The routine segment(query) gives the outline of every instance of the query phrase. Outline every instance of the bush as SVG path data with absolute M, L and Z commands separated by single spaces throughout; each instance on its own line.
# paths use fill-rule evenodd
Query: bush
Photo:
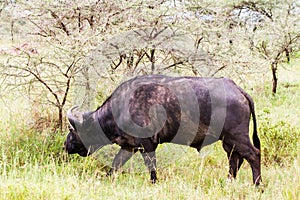
M 262 162 L 266 165 L 275 163 L 281 166 L 293 161 L 297 156 L 299 152 L 298 145 L 300 140 L 299 139 L 300 132 L 295 127 L 291 126 L 288 122 L 282 121 L 275 122 L 274 124 L 271 124 L 269 119 L 265 119 L 260 123 L 259 132 L 261 137 L 262 149 Z

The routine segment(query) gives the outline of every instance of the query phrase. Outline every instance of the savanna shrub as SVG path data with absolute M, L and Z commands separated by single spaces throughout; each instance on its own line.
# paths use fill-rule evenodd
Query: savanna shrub
M 261 139 L 262 149 L 262 162 L 267 165 L 277 163 L 275 164 L 283 165 L 287 163 L 292 161 L 297 156 L 298 152 L 299 137 L 300 133 L 296 128 L 292 126 L 287 122 L 283 121 L 279 121 L 273 124 L 270 123 L 270 120 L 266 119 L 261 122 L 259 128 L 259 134 Z

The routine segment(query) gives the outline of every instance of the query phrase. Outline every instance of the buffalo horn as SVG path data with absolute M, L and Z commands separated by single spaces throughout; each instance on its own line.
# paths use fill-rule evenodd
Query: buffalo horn
M 68 120 L 73 129 L 76 130 L 75 124 L 77 124 L 74 122 L 78 121 L 75 116 L 74 116 L 72 112 L 74 112 L 72 111 L 76 109 L 80 106 L 75 106 L 71 108 L 67 111 L 67 114 Z

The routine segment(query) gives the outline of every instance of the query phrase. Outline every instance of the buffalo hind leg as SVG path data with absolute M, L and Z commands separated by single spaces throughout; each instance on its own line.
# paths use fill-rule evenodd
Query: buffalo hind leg
M 247 160 L 251 166 L 253 179 L 253 183 L 257 186 L 260 184 L 261 178 L 261 173 L 260 154 L 260 150 L 255 147 L 251 144 L 250 137 L 246 138 L 245 135 L 241 135 L 241 137 L 238 137 L 233 140 L 226 140 L 226 137 L 225 140 L 223 142 L 233 147 L 234 145 L 234 151 L 236 151 L 238 155 Z
M 244 160 L 234 149 L 234 147 L 232 147 L 224 142 L 223 143 L 223 147 L 227 154 L 227 155 L 229 162 L 229 177 L 227 178 L 231 179 L 233 178 L 235 179 L 237 175 L 238 170 L 239 170 Z
M 112 169 L 106 174 L 109 176 L 111 175 L 122 167 L 132 156 L 134 154 L 138 151 L 134 149 L 129 149 L 121 148 L 114 158 L 112 165 Z
M 253 182 L 256 186 L 259 186 L 261 179 L 261 171 L 260 154 L 260 150 L 256 148 L 251 144 L 250 140 L 249 138 L 248 142 L 242 143 L 236 147 L 240 147 L 236 149 L 240 155 L 248 161 L 250 165 L 252 170 Z

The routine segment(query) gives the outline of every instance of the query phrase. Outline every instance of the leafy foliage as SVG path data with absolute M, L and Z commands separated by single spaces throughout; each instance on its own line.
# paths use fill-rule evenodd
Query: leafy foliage
M 287 122 L 283 121 L 279 121 L 273 125 L 268 121 L 271 119 L 264 119 L 264 121 L 260 123 L 260 127 L 259 132 L 261 136 L 261 140 L 263 141 L 262 145 L 263 157 L 263 161 L 266 165 L 273 164 L 277 164 L 281 166 L 292 162 L 294 158 L 296 158 L 299 153 L 299 148 L 300 134 L 299 130 L 292 126 Z

